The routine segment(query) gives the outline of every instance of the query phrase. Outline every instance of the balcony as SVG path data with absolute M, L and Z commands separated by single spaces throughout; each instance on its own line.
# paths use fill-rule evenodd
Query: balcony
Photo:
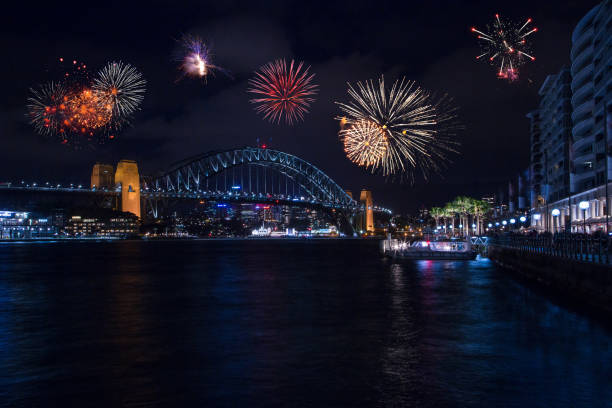
M 594 57 L 593 61 L 593 65 L 594 69 L 596 75 L 608 67 L 609 67 L 612 59 L 612 55 L 609 54 L 610 45 L 608 43 L 607 49 L 603 49 L 599 50 L 598 55 Z
M 592 99 L 588 99 L 579 105 L 575 105 L 574 110 L 572 114 L 572 122 L 573 120 L 575 125 L 576 123 L 576 118 L 580 117 L 586 113 L 592 113 L 593 106 L 594 104 L 594 100 Z
M 576 142 L 584 138 L 589 134 L 594 125 L 594 118 L 591 114 L 590 116 L 583 120 L 575 124 L 572 130 L 573 135 Z M 575 147 L 579 143 L 574 143 Z
M 588 47 L 579 54 L 576 59 L 572 60 L 571 71 L 572 77 L 575 77 L 581 71 L 591 64 L 592 60 L 592 48 Z
M 601 153 L 605 153 L 605 140 L 600 140 L 594 144 L 594 151 L 596 154 Z
M 572 44 L 570 56 L 572 60 L 573 60 L 587 48 L 591 45 L 593 38 L 594 33 L 592 27 L 587 27 L 580 33 L 576 31 L 573 33 L 579 35 L 572 39 L 573 44 Z M 576 28 L 578 31 L 580 23 Z
M 609 87 L 612 80 L 612 76 L 609 67 L 603 67 L 594 77 L 593 85 L 595 93 L 599 96 L 604 96 L 607 90 L 606 88 Z M 608 63 L 612 64 L 612 60 Z
M 587 150 L 589 151 L 576 152 L 574 153 L 574 157 L 572 160 L 574 163 L 574 167 L 576 168 L 576 172 L 578 173 L 579 167 L 583 165 L 585 162 L 594 162 L 595 160 L 595 153 L 593 153 L 592 149 Z
M 577 107 L 592 97 L 593 92 L 593 88 L 591 84 L 587 83 L 582 87 L 575 90 L 571 100 L 573 107 Z
M 577 73 L 575 77 L 572 78 L 571 87 L 573 91 L 580 89 L 588 82 L 592 80 L 593 76 L 593 66 L 589 65 L 586 69 L 584 69 Z

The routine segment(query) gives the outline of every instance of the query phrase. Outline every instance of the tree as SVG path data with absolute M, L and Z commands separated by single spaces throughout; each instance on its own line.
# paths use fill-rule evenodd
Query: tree
M 482 234 L 482 217 L 486 215 L 490 210 L 490 204 L 483 200 L 474 199 L 473 204 L 474 213 L 476 220 L 477 230 L 477 234 L 480 235 Z
M 462 224 L 462 234 L 466 236 L 466 228 L 468 225 L 469 220 L 469 216 L 472 210 L 471 198 L 464 196 L 457 196 L 453 202 L 453 205 L 459 215 L 460 221 L 461 226 Z
M 439 219 L 443 217 L 444 216 L 444 212 L 443 208 L 437 207 L 433 207 L 430 211 L 431 216 L 434 218 L 435 222 L 436 230 L 439 224 Z
M 454 220 L 457 212 L 457 208 L 454 203 L 450 202 L 452 203 L 447 203 L 443 209 L 444 213 L 445 223 L 446 224 L 448 219 L 450 219 L 453 226 L 454 228 Z

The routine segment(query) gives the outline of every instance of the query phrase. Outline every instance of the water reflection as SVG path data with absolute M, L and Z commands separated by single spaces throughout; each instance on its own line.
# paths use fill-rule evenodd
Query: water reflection
M 397 265 L 380 259 L 375 241 L 338 241 L 317 242 L 259 241 L 131 242 L 0 246 L 0 389 L 8 406 L 199 406 L 203 405 L 254 406 L 603 406 L 612 399 L 610 330 L 512 279 L 484 259 L 468 262 L 422 261 Z
M 390 297 L 391 303 L 389 312 L 391 317 L 390 323 L 385 335 L 385 343 L 382 365 L 383 381 L 380 382 L 381 392 L 381 402 L 388 406 L 401 406 L 412 405 L 418 402 L 422 397 L 419 393 L 422 380 L 422 373 L 419 368 L 420 360 L 418 328 L 415 323 L 415 312 L 412 298 L 415 294 L 411 287 L 407 287 L 405 283 L 411 271 L 407 271 L 400 265 L 394 264 L 389 267 L 391 284 Z M 401 394 L 393 391 L 398 389 L 402 390 Z

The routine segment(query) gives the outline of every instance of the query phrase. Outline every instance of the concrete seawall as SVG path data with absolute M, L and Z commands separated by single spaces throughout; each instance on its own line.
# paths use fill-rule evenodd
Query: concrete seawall
M 612 314 L 612 268 L 608 266 L 573 260 L 547 255 L 528 253 L 512 248 L 497 246 L 490 246 L 488 252 L 489 258 L 502 267 L 526 279 L 537 282 L 554 290 L 580 303 L 587 304 L 596 309 Z

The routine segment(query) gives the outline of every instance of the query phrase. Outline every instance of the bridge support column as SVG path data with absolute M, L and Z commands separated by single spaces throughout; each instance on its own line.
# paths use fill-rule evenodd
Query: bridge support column
M 373 205 L 372 192 L 368 190 L 362 190 L 360 196 L 360 201 L 364 206 L 364 215 L 363 213 L 365 231 L 370 232 L 374 232 L 374 220 Z
M 114 169 L 112 165 L 108 164 L 96 163 L 93 167 L 91 177 L 91 189 L 98 188 L 96 189 L 106 188 L 110 189 L 115 185 L 114 178 Z
M 121 186 L 121 211 L 132 213 L 140 218 L 141 216 L 140 191 L 140 181 L 138 167 L 136 162 L 131 160 L 122 160 L 118 163 L 115 175 L 115 183 Z

